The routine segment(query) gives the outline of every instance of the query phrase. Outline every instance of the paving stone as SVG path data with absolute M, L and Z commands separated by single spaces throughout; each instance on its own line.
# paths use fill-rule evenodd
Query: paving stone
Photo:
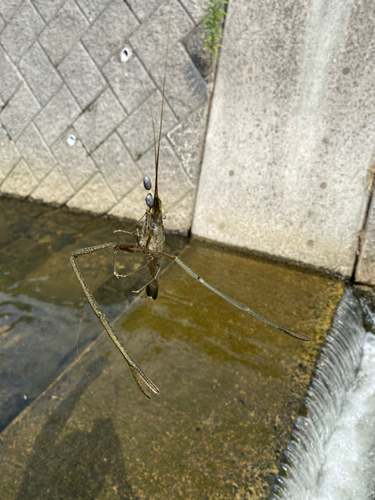
M 190 230 L 192 223 L 196 193 L 195 189 L 189 192 L 184 196 L 182 200 L 169 209 L 166 213 L 166 218 L 164 224 L 166 230 L 173 232 L 177 232 L 180 234 L 187 236 Z
M 22 84 L 15 94 L 4 108 L 0 114 L 0 120 L 3 124 L 11 137 L 14 141 L 18 137 L 40 109 L 40 107 L 33 95 L 25 84 Z
M 198 24 L 207 14 L 203 10 L 202 8 L 206 2 L 205 0 L 180 0 L 193 19 L 196 24 Z
M 199 72 L 193 63 L 182 44 L 178 44 L 173 50 L 168 57 L 167 68 L 167 77 L 165 91 L 165 95 L 166 99 L 173 110 L 178 117 L 184 116 L 196 107 L 207 96 L 207 85 Z M 157 64 L 153 69 L 151 73 L 160 88 L 163 86 L 164 68 Z
M 24 0 L 1 0 L 0 5 L 0 13 L 6 22 L 9 22 L 23 1 Z
M 102 70 L 110 84 L 111 87 L 124 107 L 128 114 L 133 112 L 146 98 L 156 88 L 153 82 L 136 56 L 125 62 L 120 61 L 120 54 L 116 53 L 104 66 Z
M 122 198 L 138 184 L 142 179 L 142 173 L 123 144 L 117 133 L 113 133 L 95 152 L 93 156 L 96 163 L 112 190 L 118 201 Z
M 44 20 L 48 23 L 59 9 L 66 0 L 32 0 L 34 5 Z
M 44 106 L 57 91 L 59 87 L 61 87 L 63 83 L 60 77 L 43 50 L 40 46 L 38 42 L 35 42 L 21 60 L 19 67 L 22 73 L 39 103 Z
M 4 50 L 0 46 L 0 95 L 5 102 L 13 95 L 17 88 L 21 80 L 14 65 L 10 61 Z
M 136 28 L 139 23 L 126 4 L 123 0 L 113 0 L 110 4 L 94 23 L 86 34 L 82 38 L 83 42 L 90 53 L 99 66 L 103 65 L 113 53 L 120 50 L 131 32 Z
M 34 124 L 31 123 L 23 132 L 17 141 L 17 146 L 24 159 L 25 159 L 34 176 L 38 181 L 42 180 L 55 165 L 56 163 L 55 159 L 36 128 Z
M 37 126 L 49 146 L 58 138 L 61 133 L 71 125 L 73 121 L 80 113 L 80 109 L 67 87 L 64 85 L 45 107 L 35 120 Z
M 139 220 L 145 212 L 146 206 L 145 201 L 145 197 L 146 193 L 142 181 L 122 200 L 110 210 L 109 215 L 122 219 L 127 219 L 135 221 Z
M 18 64 L 21 58 L 35 40 L 44 27 L 45 25 L 42 19 L 32 5 L 29 0 L 25 0 L 14 16 L 1 33 L 0 37 L 0 41 L 4 49 L 14 63 Z
M 174 43 L 182 38 L 195 26 L 180 3 L 176 0 L 170 0 L 159 6 L 128 40 L 138 56 L 149 70 L 157 60 L 164 69 L 163 61 L 165 58 L 168 37 L 169 35 L 169 46 L 172 47 Z
M 81 36 L 87 28 L 89 24 L 85 17 L 77 6 L 73 0 L 68 0 L 58 12 L 57 16 L 53 18 L 39 38 L 41 44 L 49 56 L 54 65 L 57 65 Z
M 122 122 L 126 115 L 110 89 L 107 89 L 77 120 L 74 125 L 81 139 L 88 150 L 92 151 Z
M 180 162 L 173 149 L 166 138 L 163 138 L 161 142 L 159 169 L 159 178 L 158 182 L 159 190 L 159 196 L 162 201 L 164 211 L 167 212 L 174 204 L 182 199 L 187 193 L 193 189 L 193 185 L 189 180 Z M 138 164 L 142 170 L 143 174 L 147 174 L 151 179 L 154 177 L 155 167 L 154 153 L 151 148 L 138 162 Z
M 77 190 L 91 178 L 95 175 L 97 169 L 94 163 L 85 150 L 79 138 L 77 138 L 74 146 L 69 146 L 66 139 L 71 134 L 77 135 L 76 131 L 71 129 L 59 139 L 53 148 L 53 153 L 67 175 L 74 189 Z
M 25 161 L 22 158 L 21 160 L 11 173 L 8 176 L 1 186 L 1 192 L 17 196 L 24 197 L 30 194 L 30 193 L 35 187 L 37 183 Z
M 100 173 L 97 173 L 76 195 L 67 202 L 67 206 L 72 209 L 75 209 L 87 211 L 98 214 L 107 213 L 117 201 Z
M 139 20 L 143 21 L 146 16 L 157 6 L 163 2 L 163 0 L 127 0 L 128 5 L 137 17 Z
M 135 160 L 139 159 L 153 144 L 153 132 L 149 106 L 151 107 L 155 128 L 156 139 L 157 141 L 160 124 L 161 100 L 162 102 L 161 93 L 157 91 L 145 102 L 131 115 L 130 115 L 118 129 L 120 135 Z M 163 124 L 163 134 L 165 134 L 177 121 L 168 104 L 164 101 Z
M 13 141 L 9 137 L 5 129 L 0 125 L 0 149 L 1 153 L 0 158 L 0 172 L 2 173 L 2 177 L 5 177 L 14 166 L 20 159 L 20 155 Z
M 66 175 L 58 164 L 57 164 L 51 173 L 47 175 L 39 185 L 31 194 L 31 198 L 37 201 L 42 201 L 45 203 L 51 203 L 61 205 L 75 193 Z
M 79 5 L 91 23 L 93 22 L 104 9 L 108 4 L 112 0 L 76 0 L 78 5 Z
M 96 98 L 106 85 L 104 78 L 80 41 L 69 53 L 60 64 L 58 68 L 68 86 L 83 110 L 88 105 Z
M 207 55 L 204 54 L 204 34 L 203 21 L 198 26 L 185 37 L 182 42 L 184 46 L 191 58 L 194 64 L 197 68 L 201 74 L 203 78 L 206 78 L 209 72 L 209 64 Z
M 193 184 L 197 187 L 199 179 L 201 159 L 206 121 L 207 113 L 206 102 L 195 111 L 189 115 L 170 132 L 168 133 L 168 137 L 185 170 Z

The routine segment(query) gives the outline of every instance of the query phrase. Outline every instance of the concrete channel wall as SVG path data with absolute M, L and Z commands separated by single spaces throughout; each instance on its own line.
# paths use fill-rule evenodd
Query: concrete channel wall
M 375 57 L 375 3 L 371 0 L 274 0 L 264 1 L 230 0 L 209 126 L 193 225 L 193 233 L 206 238 L 329 270 L 348 277 L 352 275 L 358 247 L 358 234 L 363 242 L 363 253 L 359 257 L 357 276 L 359 281 L 375 284 L 375 214 L 373 204 L 367 224 L 364 229 L 368 199 L 367 181 L 375 159 Z
M 357 281 L 375 284 L 375 208 L 368 203 L 367 179 L 374 162 L 375 128 L 375 57 L 375 3 L 371 0 L 230 0 L 201 174 L 200 159 L 205 127 L 207 89 L 202 51 L 202 0 L 0 0 L 0 192 L 95 213 L 106 213 L 122 218 L 138 219 L 142 214 L 145 191 L 140 183 L 144 172 L 153 177 L 152 129 L 145 92 L 148 96 L 158 128 L 166 40 L 170 33 L 163 140 L 161 146 L 160 193 L 167 213 L 166 228 L 187 234 L 192 224 L 192 234 L 223 243 L 351 276 L 357 259 Z M 69 136 L 75 136 L 74 146 L 68 144 Z
M 195 197 L 198 184 L 202 143 L 206 120 L 207 84 L 204 78 L 205 64 L 202 60 L 203 44 L 201 21 L 204 16 L 200 0 L 62 0 L 0 0 L 0 192 L 23 197 L 94 213 L 107 213 L 117 217 L 137 220 L 143 215 L 145 192 L 141 182 L 145 173 L 154 179 L 154 155 L 150 105 L 158 132 L 162 86 L 168 34 L 169 47 L 161 155 L 163 165 L 160 170 L 159 189 L 167 215 L 166 228 L 187 234 L 191 226 Z

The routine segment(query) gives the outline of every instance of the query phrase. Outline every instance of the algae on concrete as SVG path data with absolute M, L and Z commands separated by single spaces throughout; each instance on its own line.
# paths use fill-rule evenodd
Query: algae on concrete
M 161 277 L 159 298 L 155 302 L 142 297 L 129 303 L 114 325 L 128 350 L 144 371 L 160 388 L 161 394 L 147 402 L 139 392 L 125 362 L 104 332 L 27 408 L 0 435 L 1 463 L 0 489 L 4 500 L 27 498 L 72 499 L 206 499 L 264 499 L 268 497 L 277 471 L 281 452 L 288 440 L 293 421 L 309 382 L 316 358 L 343 290 L 343 283 L 321 274 L 213 247 L 194 241 L 180 253 L 180 257 L 214 286 L 276 322 L 312 337 L 309 344 L 290 338 L 234 308 L 193 280 L 172 262 L 167 266 Z M 66 268 L 68 288 L 58 285 L 57 290 L 69 301 L 79 289 Z M 99 298 L 105 304 L 107 289 L 112 302 L 113 290 L 103 287 Z M 43 371 L 45 354 L 41 351 L 38 366 Z M 78 316 L 72 328 L 76 333 L 79 322 Z M 38 265 L 48 272 L 47 262 Z M 127 288 L 125 279 L 119 283 Z

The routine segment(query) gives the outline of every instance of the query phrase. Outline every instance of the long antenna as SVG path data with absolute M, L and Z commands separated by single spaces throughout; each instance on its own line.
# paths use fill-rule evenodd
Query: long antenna
M 159 164 L 160 148 L 162 129 L 163 114 L 164 102 L 165 89 L 166 79 L 166 73 L 168 56 L 169 46 L 170 27 L 171 17 L 171 9 L 169 13 L 168 29 L 167 46 L 166 51 L 166 55 L 164 69 L 164 73 L 162 93 L 161 115 L 160 118 L 160 126 L 157 152 L 155 166 L 155 184 L 154 199 L 158 198 L 158 168 Z

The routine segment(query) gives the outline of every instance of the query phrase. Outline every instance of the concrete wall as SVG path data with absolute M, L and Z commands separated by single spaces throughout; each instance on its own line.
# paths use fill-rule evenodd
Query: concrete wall
M 0 192 L 59 205 L 66 203 L 69 208 L 139 220 L 144 210 L 145 189 L 141 186 L 144 173 L 154 178 L 153 136 L 147 94 L 158 129 L 169 19 L 170 44 L 161 154 L 163 166 L 160 171 L 160 195 L 167 213 L 166 228 L 184 233 L 190 229 L 199 174 L 201 149 L 205 125 L 207 85 L 202 75 L 204 68 L 202 57 L 202 28 L 198 26 L 204 15 L 200 0 L 56 0 L 0 0 Z M 121 61 L 121 50 L 125 47 L 131 50 L 132 56 L 126 63 Z M 76 136 L 76 143 L 69 147 L 67 140 L 70 135 Z M 143 90 L 137 78 L 143 82 Z
M 375 60 L 374 55 L 375 33 L 375 3 L 371 0 L 267 0 L 231 0 L 228 13 L 211 115 L 193 225 L 194 234 L 217 241 L 327 269 L 349 277 L 352 273 L 358 244 L 358 233 L 362 226 L 367 203 L 366 181 L 374 160 L 375 144 Z M 364 246 L 374 261 L 374 247 Z M 371 273 L 375 284 L 375 271 Z M 375 220 L 372 216 L 373 234 Z

